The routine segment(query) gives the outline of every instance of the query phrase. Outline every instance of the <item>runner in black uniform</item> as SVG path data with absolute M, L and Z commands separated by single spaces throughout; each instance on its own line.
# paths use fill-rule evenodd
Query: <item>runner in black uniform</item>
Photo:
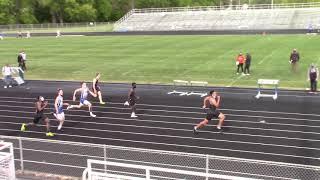
M 92 89 L 94 93 L 94 97 L 97 97 L 98 96 L 100 103 L 101 104 L 105 104 L 105 102 L 103 102 L 102 97 L 100 86 L 98 85 L 100 77 L 101 76 L 100 73 L 96 73 L 96 76 L 93 80 Z
M 38 124 L 40 120 L 41 121 L 44 121 L 46 123 L 46 127 L 47 133 L 46 131 L 46 136 L 54 136 L 54 134 L 50 132 L 50 128 L 49 119 L 45 116 L 44 111 L 49 102 L 43 100 L 45 99 L 41 96 L 38 96 L 38 100 L 35 104 L 36 109 L 36 113 L 34 117 L 34 119 L 32 123 L 28 123 L 28 124 L 23 123 L 21 127 L 21 131 L 26 131 L 26 127 L 30 126 L 34 126 Z
M 136 83 L 132 83 L 132 87 L 129 92 L 128 94 L 128 98 L 126 102 L 125 101 L 124 105 L 127 105 L 131 107 L 132 111 L 131 116 L 132 118 L 136 118 L 137 117 L 135 113 L 136 111 L 136 100 L 140 98 L 136 96 L 136 92 L 135 91 L 136 87 Z
M 206 118 L 196 126 L 195 126 L 193 131 L 195 135 L 199 131 L 197 130 L 208 124 L 209 121 L 213 119 L 211 118 L 218 118 L 219 120 L 219 122 L 217 126 L 216 126 L 218 130 L 221 130 L 222 125 L 225 118 L 225 115 L 218 110 L 217 108 L 219 107 L 220 103 L 220 96 L 217 96 L 217 94 L 214 90 L 210 91 L 210 95 L 205 98 L 203 102 L 204 105 L 203 106 L 204 109 L 206 114 Z

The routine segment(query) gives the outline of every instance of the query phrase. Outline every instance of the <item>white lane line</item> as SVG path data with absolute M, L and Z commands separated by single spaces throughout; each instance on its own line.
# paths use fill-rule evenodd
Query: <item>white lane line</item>
M 307 139 L 287 137 L 275 136 L 270 136 L 260 135 L 250 134 L 236 133 L 228 132 L 224 132 L 224 134 L 239 136 L 243 136 L 258 137 L 266 138 L 285 139 L 290 140 L 305 141 L 316 142 L 320 142 L 320 139 Z M 168 124 L 187 125 L 193 128 L 194 124 L 192 123 L 187 123 L 160 121 L 148 120 L 130 119 L 111 117 L 107 117 L 104 119 L 111 119 L 127 121 L 145 122 L 156 123 Z M 185 131 L 190 132 L 190 129 L 170 128 L 161 127 L 155 126 L 144 126 L 130 125 L 122 124 L 118 124 L 116 125 L 123 126 L 129 126 L 138 127 L 151 128 L 177 130 Z M 67 122 L 75 122 L 85 124 L 105 125 L 111 123 L 106 123 L 87 121 L 79 121 L 69 120 L 68 118 Z M 30 119 L 32 120 L 34 118 L 28 117 L 22 117 L 14 116 L 0 115 L 0 117 L 6 117 L 20 119 Z M 202 130 L 201 132 L 209 133 L 212 134 L 216 134 L 217 132 L 208 131 Z M 216 125 L 208 125 L 208 127 L 216 127 Z M 71 115 L 73 116 L 71 117 L 79 117 L 77 116 Z M 55 121 L 57 120 L 55 119 L 50 119 Z
M 174 144 L 168 143 L 154 142 L 150 142 L 134 140 L 130 140 L 114 138 L 100 137 L 92 136 L 88 136 L 78 135 L 68 134 L 64 133 L 63 136 L 67 136 L 81 138 L 95 139 L 95 140 L 99 139 L 102 140 L 119 141 L 135 143 L 140 143 L 157 145 L 161 145 L 178 147 L 193 148 L 203 149 L 208 150 L 217 150 L 224 151 L 239 152 L 244 153 L 259 154 L 277 156 L 282 156 L 296 158 L 306 159 L 319 160 L 319 158 L 318 157 L 302 156 L 293 155 L 281 154 L 273 153 L 259 152 L 253 151 L 239 150 L 222 148 L 206 147 L 202 146 L 186 145 Z M 11 131 L 20 132 L 20 130 L 4 129 L 0 129 L 0 130 L 7 131 Z M 40 134 L 40 133 L 43 134 L 43 132 L 29 131 L 28 132 Z M 63 135 L 61 134 L 56 134 L 59 135 Z
M 126 134 L 131 134 L 147 136 L 154 136 L 163 137 L 174 138 L 189 139 L 193 139 L 205 141 L 212 141 L 233 143 L 246 144 L 254 145 L 269 146 L 273 146 L 287 148 L 305 149 L 312 150 L 320 150 L 320 148 L 311 148 L 309 147 L 295 146 L 278 144 L 274 144 L 260 143 L 244 141 L 232 141 L 228 140 L 210 139 L 201 138 L 193 137 L 177 136 L 171 135 L 167 135 L 148 133 L 129 132 L 127 131 L 116 131 L 108 129 L 107 130 L 101 129 L 82 128 L 78 127 L 74 128 L 75 127 L 64 127 L 65 129 L 84 130 L 91 131 L 110 132 Z M 117 126 L 133 127 L 144 128 L 149 128 L 151 127 L 143 126 L 130 125 L 116 124 L 104 123 L 104 125 Z M 171 128 L 156 128 L 159 129 L 169 130 L 178 131 L 188 131 L 191 135 L 191 130 L 182 130 Z M 8 124 L 21 125 L 21 123 L 11 122 L 6 122 L 2 121 L 0 124 Z M 79 122 L 77 121 L 69 121 L 72 122 Z M 39 125 L 44 127 L 46 127 L 43 125 Z M 220 132 L 216 132 L 217 135 Z M 56 126 L 51 126 L 54 127 L 58 127 Z M 31 118 L 30 118 L 28 119 L 33 119 Z
M 228 84 L 227 87 L 230 87 L 236 82 L 243 77 L 245 76 L 241 74 L 242 75 L 240 75 L 235 79 Z
M 314 148 L 297 146 L 285 145 L 274 144 L 258 143 L 254 142 L 238 141 L 225 140 L 215 139 L 209 139 L 194 137 L 177 136 L 173 135 L 166 135 L 160 134 L 146 133 L 134 132 L 122 131 L 118 131 L 107 129 L 108 130 L 100 129 L 95 129 L 76 127 L 77 128 L 71 127 L 64 127 L 64 129 L 82 130 L 87 131 L 91 131 L 108 132 L 124 134 L 140 135 L 145 136 L 161 137 L 179 139 L 188 139 L 186 140 L 194 139 L 198 141 L 203 141 L 222 142 L 240 144 L 246 144 L 264 146 L 268 146 L 284 148 L 304 149 L 318 151 L 320 150 L 319 148 Z M 16 124 L 20 125 L 22 123 L 4 122 L 0 122 L 0 124 L 4 123 L 5 124 Z M 191 132 L 193 131 L 189 130 L 190 133 L 193 133 Z M 51 126 L 54 127 L 58 127 L 56 126 Z M 177 141 L 180 142 L 184 142 L 182 141 Z M 45 127 L 42 125 L 41 125 L 41 126 Z
M 271 56 L 272 58 L 272 56 L 275 52 L 275 50 L 273 50 L 270 54 L 266 56 L 258 62 L 258 66 L 259 65 L 263 63 L 264 63 L 264 61 L 270 58 Z
M 310 134 L 319 135 L 320 133 L 316 132 L 306 131 L 286 130 L 277 129 L 273 129 L 255 128 L 248 127 L 230 126 L 223 126 L 226 127 L 242 129 L 250 129 L 266 131 L 274 131 L 290 133 L 295 133 Z M 14 112 L 23 113 L 34 114 L 34 112 L 17 111 L 7 110 L 0 110 L 1 113 L 1 111 L 6 112 Z M 118 114 L 128 115 L 128 117 L 130 113 L 111 112 L 110 112 L 104 112 L 107 114 L 115 114 L 120 115 Z M 168 116 L 150 115 L 146 115 L 144 116 L 149 116 L 154 117 L 152 116 L 159 117 L 169 117 L 174 118 L 174 116 Z M 90 116 L 72 115 L 67 115 L 70 116 L 81 117 L 85 117 L 90 118 Z M 97 118 L 101 118 L 108 119 L 107 117 L 95 117 Z M 193 119 L 199 119 L 197 118 L 192 118 L 188 117 L 186 118 Z M 143 114 L 137 114 L 140 115 L 145 115 Z M 180 117 L 175 117 L 178 118 L 182 118 Z
M 249 117 L 260 118 L 264 118 L 270 119 L 268 118 L 277 119 L 284 119 L 300 121 L 301 120 L 312 121 L 319 122 L 319 120 L 300 119 L 292 118 L 269 117 L 258 116 L 240 115 L 226 114 L 224 115 L 231 116 Z M 265 124 L 270 125 L 275 125 L 286 126 L 299 127 L 316 128 L 320 128 L 320 126 L 313 126 L 297 124 L 276 123 L 274 123 L 268 122 Z M 178 118 L 189 119 L 198 120 L 204 118 L 202 117 L 196 117 L 176 116 L 166 116 L 160 115 L 144 114 L 140 114 L 138 115 L 149 116 L 167 117 L 174 118 Z M 261 124 L 261 122 L 255 121 L 249 121 L 233 119 L 227 119 L 228 122 L 240 122 L 252 124 Z M 22 108 L 29 109 L 34 109 L 34 107 L 24 106 L 18 106 L 4 105 L 0 105 L 0 107 L 10 107 L 24 109 Z M 107 114 L 118 113 L 116 114 L 130 115 L 130 113 L 116 112 L 109 112 L 111 111 L 106 112 L 102 111 L 93 111 L 96 113 Z M 138 110 L 151 111 L 171 112 L 180 113 L 184 113 L 182 110 L 182 112 L 178 111 L 155 110 L 148 109 L 140 109 Z M 111 109 L 124 110 L 128 110 L 128 108 L 124 108 L 109 107 L 107 107 Z M 74 109 L 70 111 L 81 112 L 87 112 L 86 110 Z M 49 110 L 54 111 L 54 108 L 46 108 Z M 196 114 L 202 115 L 205 113 L 198 113 Z M 20 111 L 23 112 L 27 112 L 25 111 Z M 186 112 L 186 113 L 190 113 L 191 112 Z
M 274 116 L 265 116 L 249 115 L 233 114 L 225 113 L 226 115 L 244 117 L 262 118 L 273 119 L 281 119 L 297 121 L 307 121 L 320 122 L 319 120 L 302 118 L 293 118 Z M 203 115 L 204 113 L 192 111 L 173 111 L 165 110 L 149 109 L 139 108 L 139 110 L 151 111 L 160 112 L 173 113 L 177 113 L 196 114 L 201 114 Z M 103 109 L 115 109 L 124 110 L 128 110 L 128 108 L 121 108 L 108 106 L 106 107 L 96 107 L 94 108 Z M 33 102 L 25 102 L 7 101 L 0 101 L 0 102 L 15 103 L 20 103 L 30 104 Z M 105 113 L 101 111 L 96 111 L 94 112 L 98 112 Z M 191 117 L 182 117 L 185 118 L 193 118 Z M 3 106 L 10 106 L 8 105 L 0 105 Z M 52 105 L 54 104 L 50 103 L 48 103 Z M 24 107 L 27 108 L 31 108 L 29 107 Z M 21 106 L 22 108 L 25 106 Z M 180 115 L 179 117 L 176 118 L 180 118 Z M 198 117 L 201 118 L 203 117 Z M 12 107 L 14 107 L 13 105 Z M 173 117 L 175 117 L 174 115 Z
M 292 115 L 311 116 L 316 116 L 320 117 L 320 114 L 301 113 L 286 112 L 268 111 L 253 110 L 235 109 L 222 108 L 219 110 L 236 111 L 243 112 L 258 113 L 277 114 L 282 114 L 286 115 L 288 114 Z M 200 107 L 195 107 L 181 106 L 163 105 L 157 104 L 159 105 L 153 104 L 136 104 L 139 106 L 144 106 L 157 107 L 172 108 L 191 109 L 196 109 L 198 110 L 202 108 Z M 1 97 L 0 95 L 0 99 L 6 99 L 4 98 L 13 99 L 20 99 L 24 100 L 25 99 L 29 99 L 34 100 L 34 98 L 28 98 L 10 97 Z M 107 102 L 107 106 L 109 104 L 123 105 L 124 102 L 122 103 Z M 73 101 L 65 99 L 64 101 L 68 102 Z M 14 102 L 20 103 L 22 101 L 11 101 Z M 53 101 L 55 99 L 49 99 L 49 98 L 45 100 L 51 100 Z M 93 104 L 100 104 L 97 102 L 93 102 Z M 108 108 L 106 107 L 100 106 L 99 108 Z

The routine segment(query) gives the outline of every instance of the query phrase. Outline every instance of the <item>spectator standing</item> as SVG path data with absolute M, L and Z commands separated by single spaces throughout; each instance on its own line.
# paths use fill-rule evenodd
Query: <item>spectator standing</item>
M 247 53 L 245 59 L 245 66 L 244 71 L 245 75 L 250 75 L 250 69 L 251 61 L 251 57 L 250 53 Z
M 8 65 L 10 64 L 6 64 L 2 69 L 2 73 L 4 78 L 5 85 L 4 88 L 12 87 L 12 70 L 10 66 Z
M 61 35 L 61 31 L 59 30 L 57 30 L 56 34 L 56 38 L 60 37 Z
M 316 93 L 317 89 L 317 82 L 319 75 L 319 71 L 317 67 L 313 64 L 311 64 L 309 69 L 308 72 L 308 81 L 310 81 L 310 93 Z
M 237 74 L 241 73 L 239 71 L 240 67 L 241 68 L 241 72 L 243 75 L 243 65 L 245 61 L 245 56 L 240 52 L 236 59 L 237 70 Z
M 25 71 L 27 70 L 26 66 L 27 56 L 24 50 L 23 50 L 19 53 L 18 58 L 19 68 L 20 66 L 22 70 Z
M 21 31 L 20 30 L 17 34 L 17 38 L 22 38 L 23 36 Z
M 26 34 L 26 38 L 31 38 L 31 34 L 30 31 L 27 31 Z
M 292 53 L 290 55 L 290 61 L 293 72 L 297 72 L 297 64 L 300 59 L 300 56 L 297 50 L 298 49 L 293 49 Z

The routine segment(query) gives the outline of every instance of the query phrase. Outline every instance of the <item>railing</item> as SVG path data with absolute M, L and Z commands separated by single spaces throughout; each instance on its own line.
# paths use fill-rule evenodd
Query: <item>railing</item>
M 82 23 L 56 23 L 36 24 L 18 24 L 0 25 L 0 32 L 8 33 L 12 32 L 16 33 L 19 31 L 26 32 L 24 31 L 37 32 L 55 32 L 59 30 L 63 32 L 92 32 L 101 31 L 99 32 L 108 31 L 112 31 L 113 29 L 113 23 L 111 22 L 86 22 Z
M 32 171 L 54 174 L 59 174 L 64 176 L 81 177 L 83 172 L 87 166 L 87 159 L 92 159 L 104 161 L 110 161 L 118 163 L 126 163 L 144 166 L 155 166 L 161 168 L 168 168 L 177 169 L 183 171 L 190 171 L 213 174 L 260 179 L 320 179 L 320 167 L 267 161 L 253 160 L 227 157 L 208 155 L 174 152 L 136 148 L 121 147 L 115 146 L 72 142 L 43 139 L 39 139 L 20 137 L 0 136 L 0 140 L 4 140 L 8 142 L 12 142 L 14 147 L 16 169 L 23 172 Z
M 133 12 L 136 13 L 146 13 L 167 12 L 174 12 L 195 11 L 204 11 L 225 10 L 238 10 L 245 9 L 243 10 L 252 9 L 276 9 L 297 8 L 319 8 L 320 6 L 320 2 L 314 2 L 310 3 L 298 3 L 278 4 L 265 4 L 245 5 L 235 5 L 215 6 L 207 6 L 187 7 L 180 7 L 160 8 L 154 8 L 134 9 Z
M 88 163 L 87 167 L 84 171 L 82 176 L 82 180 L 103 179 L 115 178 L 116 179 L 144 179 L 148 180 L 153 179 L 182 179 L 180 178 L 186 179 L 190 179 L 201 178 L 206 179 L 210 178 L 230 180 L 236 179 L 239 180 L 258 180 L 258 179 L 238 177 L 236 176 L 221 175 L 216 173 L 212 174 L 208 173 L 192 171 L 188 171 L 170 168 L 164 168 L 153 166 L 149 166 L 133 164 L 125 163 L 120 163 L 109 161 L 103 161 L 88 159 Z M 144 170 L 139 173 L 135 173 L 129 172 L 131 173 L 124 172 L 124 169 L 139 170 Z M 102 165 L 107 168 L 96 168 Z
M 124 21 L 135 12 L 133 8 L 132 10 L 131 10 L 122 17 L 117 21 L 116 21 L 115 25 L 119 24 Z

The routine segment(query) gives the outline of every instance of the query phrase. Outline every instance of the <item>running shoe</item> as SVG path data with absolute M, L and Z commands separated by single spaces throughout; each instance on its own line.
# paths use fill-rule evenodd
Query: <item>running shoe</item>
M 132 113 L 131 116 L 131 118 L 137 118 L 138 116 L 137 117 L 135 113 Z
M 53 137 L 55 134 L 51 132 L 47 132 L 46 135 L 48 137 Z
M 194 127 L 193 129 L 193 134 L 196 135 L 198 134 L 198 132 Z
M 21 131 L 23 132 L 26 131 L 26 124 L 24 122 L 21 127 Z
M 72 105 L 67 106 L 67 107 L 66 111 L 67 110 L 71 109 Z
M 96 117 L 96 115 L 91 112 L 90 113 L 91 118 L 92 117 Z
M 104 102 L 100 102 L 100 104 L 104 105 L 106 103 Z

